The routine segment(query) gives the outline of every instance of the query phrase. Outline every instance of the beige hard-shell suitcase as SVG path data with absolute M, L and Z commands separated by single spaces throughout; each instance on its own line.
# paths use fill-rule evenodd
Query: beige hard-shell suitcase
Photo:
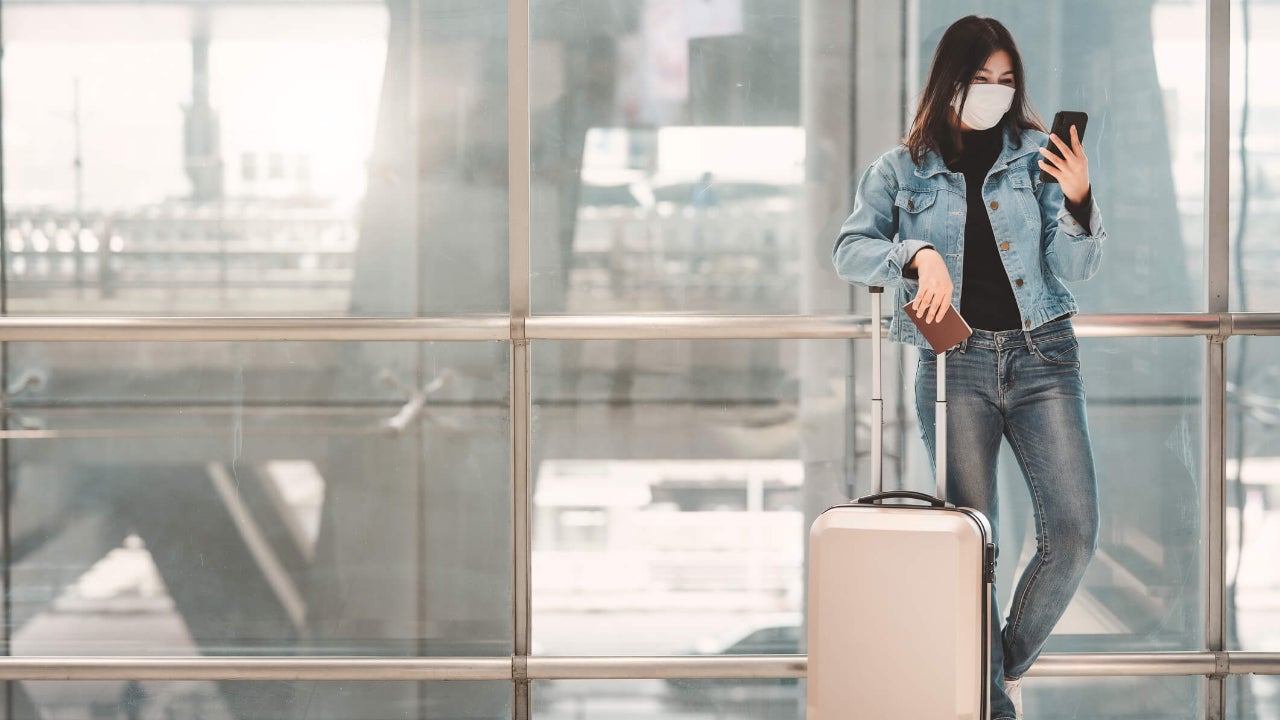
M 945 353 L 938 353 L 936 497 L 914 492 L 882 492 L 882 433 L 883 411 L 879 326 L 881 290 L 873 287 L 873 345 L 872 470 L 873 494 L 826 510 L 812 525 L 809 542 L 807 720 L 953 720 L 986 720 L 989 706 L 991 594 L 995 562 L 990 525 L 980 512 L 945 503 L 946 452 Z M 920 501 L 925 505 L 905 504 L 903 500 Z

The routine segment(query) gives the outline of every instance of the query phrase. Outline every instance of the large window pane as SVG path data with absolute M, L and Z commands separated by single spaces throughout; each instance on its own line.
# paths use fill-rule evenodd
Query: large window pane
M 135 681 L 67 682 L 6 682 L 14 717 L 25 718 L 110 720 L 144 718 L 227 720 L 234 718 L 318 718 L 324 720 L 351 720 L 369 718 L 420 718 L 424 720 L 508 720 L 511 716 L 511 686 L 506 682 L 228 682 L 139 682 Z
M 758 341 L 539 342 L 534 345 L 534 636 L 540 651 L 552 654 L 725 654 L 749 645 L 774 654 L 798 651 L 803 610 L 804 546 L 812 517 L 831 505 L 868 492 L 869 375 L 862 359 L 849 373 L 849 344 L 837 341 Z M 1199 339 L 1084 340 L 1083 353 L 1102 514 L 1101 548 L 1080 592 L 1050 643 L 1050 651 L 1197 650 L 1202 643 L 1199 460 Z M 888 364 L 886 485 L 933 490 L 911 398 L 901 391 L 914 378 L 914 362 Z M 1018 468 L 1007 456 L 1000 466 L 1002 543 L 997 588 L 1007 609 L 1016 575 L 1036 548 L 1032 505 Z M 851 376 L 858 399 L 853 405 L 846 394 Z M 856 450 L 846 437 L 857 427 Z
M 1205 108 L 1205 0 L 1147 0 L 1118 3 L 1101 0 L 1070 2 L 1010 0 L 920 0 L 917 71 L 912 78 L 912 97 L 922 85 L 932 53 L 945 28 L 959 17 L 973 13 L 994 17 L 1005 23 L 1017 41 L 1026 66 L 1027 84 L 1032 100 L 1048 124 L 1057 110 L 1083 110 L 1091 116 L 1084 144 L 1090 159 L 1090 178 L 1111 240 L 1099 273 L 1088 282 L 1071 286 L 1085 312 L 1198 310 L 1202 308 Z
M 802 245 L 808 244 L 803 191 L 806 136 L 801 124 L 800 3 L 796 0 L 685 2 L 681 0 L 650 0 L 646 2 L 533 0 L 534 47 L 531 59 L 533 154 L 533 301 L 537 312 L 692 311 L 787 313 L 799 311 Z
M 1280 94 L 1271 72 L 1280 60 L 1280 3 L 1273 0 L 1249 0 L 1233 3 L 1232 77 L 1231 206 L 1232 311 L 1274 311 L 1280 308 L 1280 300 L 1273 280 L 1280 256 L 1276 230 L 1280 225 L 1280 130 Z
M 16 655 L 250 654 L 507 655 L 511 650 L 511 580 L 507 345 L 503 343 L 407 344 L 137 344 L 10 345 L 13 396 L 6 430 L 10 492 L 12 651 Z
M 505 19 L 490 1 L 469 4 L 467 13 L 432 12 L 433 2 L 390 1 L 349 3 L 5 4 L 4 11 L 5 272 L 9 312 L 29 314 L 258 314 L 399 315 L 505 311 L 507 304 Z
M 1046 652 L 1199 650 L 1203 641 L 1202 601 L 1203 575 L 1202 535 L 1201 430 L 1202 339 L 1194 338 L 1081 339 L 1081 359 L 1086 389 L 1089 427 L 1098 482 L 1100 519 L 1099 548 L 1074 599 L 1046 646 Z M 1037 549 L 1036 507 L 1007 441 L 1003 442 L 998 471 L 1000 553 L 997 569 L 997 592 L 1003 617 L 1008 618 L 1015 582 Z M 918 429 L 906 446 L 912 487 L 934 487 Z M 912 413 L 909 422 L 919 428 Z
M 627 681 L 568 681 L 536 682 L 533 686 L 534 717 L 538 720 L 628 720 L 659 717 L 686 720 L 787 720 L 805 717 L 803 681 L 779 680 L 670 681 L 647 680 Z M 1084 717 L 1105 720 L 1197 720 L 1204 717 L 1203 678 L 1190 677 L 1144 678 L 1029 678 L 1024 687 L 1024 699 L 1027 716 L 1049 720 L 1079 720 Z
M 837 341 L 625 341 L 621 342 L 540 342 L 533 344 L 533 517 L 534 647 L 546 654 L 710 654 L 740 652 L 743 647 L 774 653 L 800 653 L 806 507 L 840 500 L 844 488 L 844 370 L 847 344 Z M 802 353 L 815 368 L 813 374 L 799 374 Z
M 1236 675 L 1227 679 L 1227 719 L 1232 720 L 1262 720 L 1274 717 L 1280 712 L 1280 698 L 1278 694 L 1280 685 L 1274 676 L 1249 675 L 1241 676 Z
M 1275 549 L 1280 539 L 1280 453 L 1277 430 L 1280 421 L 1280 379 L 1273 360 L 1280 352 L 1280 337 L 1236 337 L 1229 342 L 1228 353 L 1233 381 L 1229 386 L 1226 475 L 1227 489 L 1227 548 L 1226 552 L 1228 639 L 1230 649 L 1275 652 L 1280 649 L 1280 576 L 1276 571 Z M 1240 683 L 1239 719 L 1271 717 L 1280 705 L 1280 684 L 1274 676 L 1245 677 Z
M 534 158 L 533 303 L 538 312 L 676 311 L 778 313 L 849 310 L 849 295 L 831 280 L 830 252 L 837 228 L 852 207 L 852 179 L 903 135 L 937 41 L 948 24 L 970 12 L 997 17 L 1011 28 L 1023 51 L 1031 97 L 1048 122 L 1057 109 L 1083 109 L 1093 117 L 1086 141 L 1094 187 L 1112 239 L 1100 276 L 1075 288 L 1085 312 L 1200 309 L 1203 236 L 1205 2 L 1083 2 L 1067 6 L 1053 2 L 920 0 L 905 15 L 893 4 L 863 7 L 781 0 L 654 1 L 637 5 L 598 0 L 582 3 L 534 1 L 535 50 L 532 56 Z

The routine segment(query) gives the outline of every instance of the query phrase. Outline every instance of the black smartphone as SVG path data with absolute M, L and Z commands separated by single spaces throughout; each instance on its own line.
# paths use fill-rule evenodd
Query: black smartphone
M 1082 143 L 1088 121 L 1087 113 L 1080 111 L 1060 111 L 1055 114 L 1051 129 L 1051 134 L 1056 136 L 1069 146 L 1071 142 L 1070 129 L 1073 124 L 1076 128 L 1078 136 Z M 1050 139 L 1046 143 L 1045 147 L 1057 157 L 1062 158 L 1055 143 Z M 1042 169 L 1041 174 L 1041 181 L 1056 183 L 1057 179 Z

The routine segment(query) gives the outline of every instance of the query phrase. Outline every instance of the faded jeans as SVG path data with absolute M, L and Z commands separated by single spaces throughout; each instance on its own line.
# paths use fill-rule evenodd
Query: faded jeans
M 1097 485 L 1085 410 L 1085 399 L 1076 338 L 1069 318 L 1057 319 L 1031 331 L 1016 330 L 995 332 L 979 330 L 947 354 L 947 401 L 948 407 L 947 502 L 981 511 L 991 523 L 998 551 L 996 476 L 998 452 L 1003 438 L 1007 438 L 1029 488 L 1037 534 L 1037 552 L 1018 579 L 1008 619 L 993 618 L 990 641 L 992 660 L 991 719 L 1014 719 L 1013 704 L 1003 690 L 1003 678 L 1018 679 L 1031 667 L 1070 602 L 1096 549 L 1098 532 Z M 922 349 L 915 384 L 917 412 L 931 463 L 935 453 L 936 356 L 932 350 Z M 992 589 L 992 609 L 998 617 L 1000 607 Z

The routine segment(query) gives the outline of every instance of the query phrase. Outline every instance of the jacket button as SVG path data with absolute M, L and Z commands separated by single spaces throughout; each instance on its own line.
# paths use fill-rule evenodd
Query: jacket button
M 908 209 L 913 211 L 915 207 L 914 200 L 909 200 L 908 203 Z
M 1022 287 L 1024 283 L 1022 279 L 1018 278 L 1015 282 L 1017 287 Z
M 1001 243 L 1000 248 L 1003 251 L 1008 251 L 1010 247 L 1010 245 L 1008 242 L 1005 242 Z
M 1028 320 L 1024 322 L 1024 328 L 1029 329 L 1030 325 L 1030 321 Z
M 998 201 L 992 201 L 990 204 L 990 208 L 993 210 L 997 210 L 999 206 L 999 205 Z

